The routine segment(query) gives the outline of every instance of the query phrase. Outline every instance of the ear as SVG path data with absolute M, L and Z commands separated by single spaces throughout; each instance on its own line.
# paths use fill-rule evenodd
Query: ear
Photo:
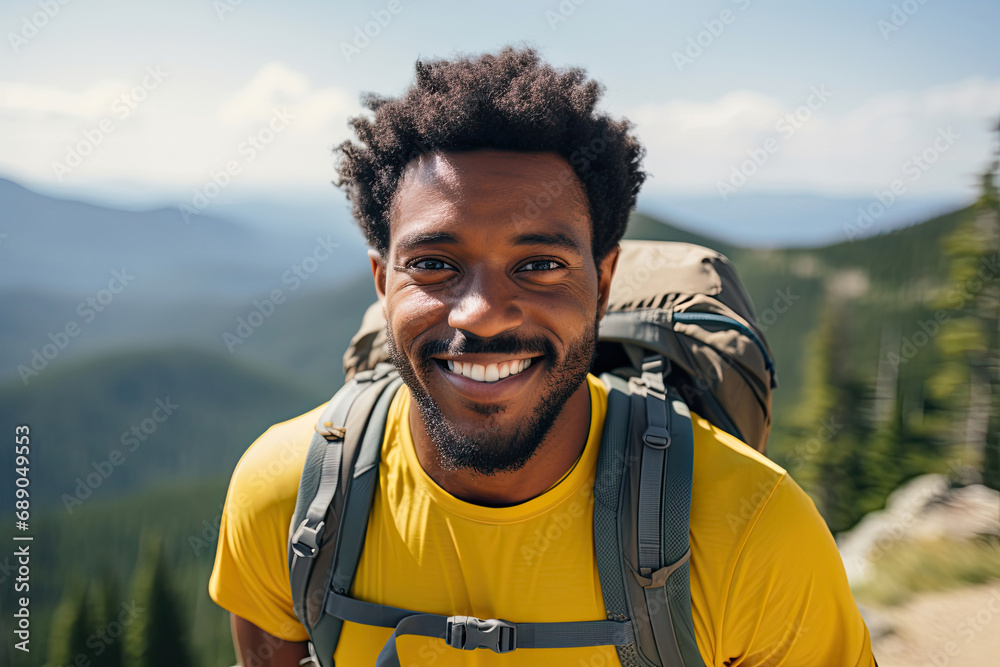
M 610 292 L 611 283 L 615 272 L 620 254 L 620 244 L 611 249 L 599 263 L 599 278 L 598 293 L 599 297 L 598 308 L 598 320 L 602 319 L 606 313 Z
M 369 249 L 368 253 L 371 263 L 372 271 L 376 292 L 379 300 L 384 308 L 386 288 L 386 260 L 381 256 L 379 252 L 373 249 Z

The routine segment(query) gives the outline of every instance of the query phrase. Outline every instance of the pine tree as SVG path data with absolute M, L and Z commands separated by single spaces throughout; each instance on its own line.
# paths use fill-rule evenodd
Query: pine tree
M 995 488 L 1000 488 L 1000 274 L 1000 200 L 996 181 L 1000 156 L 999 144 L 996 157 L 981 177 L 981 196 L 977 205 L 978 215 L 953 233 L 946 241 L 946 251 L 950 257 L 949 282 L 940 299 L 940 305 L 949 315 L 937 337 L 937 344 L 943 360 L 929 383 L 929 390 L 936 398 L 947 402 L 954 417 L 945 423 L 943 438 L 955 446 L 963 466 L 977 469 L 983 482 Z M 1000 124 L 996 129 L 1000 139 Z
M 90 617 L 94 619 L 98 629 L 96 640 L 91 642 L 90 667 L 123 667 L 123 654 L 122 647 L 125 631 L 134 618 L 129 614 L 122 614 L 123 604 L 115 578 L 107 573 L 104 577 L 91 583 L 90 592 Z
M 86 642 L 91 633 L 86 587 L 72 584 L 66 591 L 53 619 L 52 628 L 50 632 L 48 667 L 60 667 L 77 664 L 77 655 L 89 656 L 90 650 Z
M 140 612 L 135 621 L 127 628 L 125 646 L 125 667 L 180 667 L 194 664 L 188 642 L 187 628 L 170 575 L 170 571 L 163 552 L 162 540 L 158 539 L 149 543 L 137 568 L 133 584 L 133 593 Z

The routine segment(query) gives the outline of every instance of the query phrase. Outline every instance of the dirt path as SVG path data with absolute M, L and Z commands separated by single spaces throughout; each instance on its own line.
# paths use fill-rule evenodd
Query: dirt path
M 900 607 L 877 610 L 894 629 L 893 633 L 882 636 L 874 641 L 873 650 L 880 667 L 979 667 L 1000 666 L 1000 581 L 951 591 L 921 594 Z

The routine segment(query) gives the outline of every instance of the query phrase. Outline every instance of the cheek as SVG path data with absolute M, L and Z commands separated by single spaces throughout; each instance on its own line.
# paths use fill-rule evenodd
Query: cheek
M 401 348 L 408 349 L 410 341 L 439 323 L 442 319 L 446 319 L 446 310 L 443 303 L 417 290 L 403 290 L 398 292 L 387 295 L 386 304 L 389 320 L 392 324 L 393 332 Z
M 587 323 L 595 317 L 597 307 L 596 284 L 592 286 L 586 284 L 574 283 L 565 286 L 561 289 L 542 296 L 534 300 L 534 312 L 541 323 L 545 322 L 551 328 L 556 331 L 564 330 L 568 328 L 578 329 L 582 323 Z

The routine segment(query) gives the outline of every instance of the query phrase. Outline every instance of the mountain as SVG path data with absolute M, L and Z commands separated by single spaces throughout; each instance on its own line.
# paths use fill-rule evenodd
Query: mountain
M 717 194 L 704 195 L 647 193 L 639 196 L 639 210 L 655 218 L 671 220 L 680 227 L 721 239 L 728 243 L 757 248 L 813 247 L 835 243 L 849 235 L 855 239 L 873 236 L 918 223 L 931 217 L 964 207 L 974 199 L 974 195 L 923 195 L 905 192 L 899 196 L 874 190 L 869 197 L 834 196 L 797 192 L 737 192 L 723 199 Z
M 248 225 L 219 217 L 210 205 L 196 215 L 177 207 L 142 210 L 124 210 L 37 194 L 11 181 L 0 179 L 0 199 L 3 203 L 0 244 L 0 290 L 36 290 L 87 297 L 109 288 L 115 294 L 188 298 L 209 296 L 230 297 L 266 292 L 292 283 L 285 277 L 297 270 L 305 289 L 328 287 L 342 276 L 366 267 L 361 236 L 344 215 L 333 219 L 325 234 L 286 223 L 275 214 L 267 224 Z M 116 280 L 115 271 L 127 277 Z

